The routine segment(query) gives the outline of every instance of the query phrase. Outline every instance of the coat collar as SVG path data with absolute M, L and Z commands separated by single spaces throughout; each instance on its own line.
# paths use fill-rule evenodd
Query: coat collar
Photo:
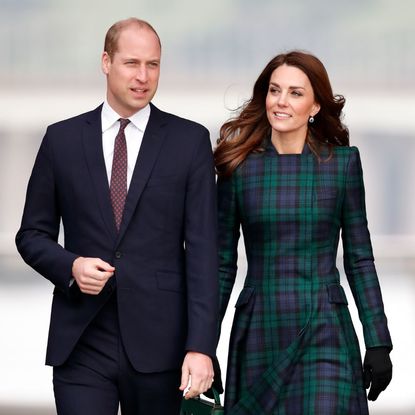
M 99 210 L 102 216 L 108 232 L 111 238 L 115 237 L 117 233 L 111 205 L 110 195 L 107 175 L 103 153 L 102 138 L 101 113 L 102 104 L 99 107 L 87 114 L 83 128 L 83 143 L 85 155 L 90 175 L 92 179 L 95 190 L 95 198 L 98 204 Z
M 306 143 L 305 142 L 301 153 L 295 154 L 279 154 L 272 142 L 270 136 L 269 136 L 263 141 L 263 145 L 269 155 L 275 155 L 284 156 L 288 155 L 289 156 L 308 155 L 312 154 L 308 144 Z

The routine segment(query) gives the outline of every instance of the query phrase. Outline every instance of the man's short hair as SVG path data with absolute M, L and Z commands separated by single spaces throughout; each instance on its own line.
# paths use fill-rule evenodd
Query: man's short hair
M 158 40 L 161 49 L 161 42 L 159 37 L 156 31 L 151 24 L 146 21 L 136 18 L 132 17 L 124 20 L 119 21 L 113 24 L 109 29 L 106 34 L 104 46 L 104 50 L 109 56 L 111 60 L 118 49 L 118 40 L 121 32 L 125 29 L 130 26 L 137 26 L 143 29 L 147 29 L 153 32 L 156 36 Z

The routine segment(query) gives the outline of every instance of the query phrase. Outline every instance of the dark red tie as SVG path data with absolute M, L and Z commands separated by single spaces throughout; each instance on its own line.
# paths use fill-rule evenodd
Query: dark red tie
M 127 169 L 128 165 L 126 139 L 124 131 L 130 120 L 126 119 L 120 119 L 120 127 L 117 135 L 115 139 L 110 187 L 111 201 L 116 224 L 117 230 L 119 230 L 122 218 L 127 192 Z

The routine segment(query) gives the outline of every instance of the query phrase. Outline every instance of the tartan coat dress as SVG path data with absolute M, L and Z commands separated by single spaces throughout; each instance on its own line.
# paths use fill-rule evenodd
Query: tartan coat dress
M 220 320 L 224 316 L 235 280 L 237 268 L 237 248 L 241 225 L 244 238 L 248 268 L 243 288 L 237 300 L 230 341 L 225 393 L 225 415 L 297 415 L 368 414 L 368 409 L 359 346 L 336 265 L 336 259 L 340 233 L 342 237 L 345 270 L 363 328 L 365 347 L 386 346 L 392 348 L 378 280 L 375 268 L 366 216 L 363 179 L 359 153 L 357 147 L 335 147 L 332 159 L 319 161 L 306 144 L 302 154 L 279 154 L 268 138 L 264 152 L 250 154 L 229 178 L 219 178 L 218 183 L 220 267 Z

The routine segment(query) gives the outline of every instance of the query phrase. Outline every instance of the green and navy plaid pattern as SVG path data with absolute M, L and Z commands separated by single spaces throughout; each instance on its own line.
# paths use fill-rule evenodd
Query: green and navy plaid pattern
M 343 240 L 345 269 L 363 327 L 366 347 L 383 346 L 392 347 L 373 258 L 366 217 L 362 172 L 358 150 L 354 147 L 336 147 L 330 161 L 319 162 L 306 145 L 301 155 L 279 155 L 269 141 L 265 152 L 250 155 L 230 178 L 218 180 L 221 308 L 221 319 L 225 313 L 234 283 L 237 269 L 237 246 L 241 227 L 243 232 L 248 266 L 244 287 L 237 301 L 230 343 L 225 399 L 226 415 L 299 415 L 368 414 L 365 388 L 363 384 L 360 350 L 347 305 L 347 300 L 340 282 L 336 261 L 340 232 Z

